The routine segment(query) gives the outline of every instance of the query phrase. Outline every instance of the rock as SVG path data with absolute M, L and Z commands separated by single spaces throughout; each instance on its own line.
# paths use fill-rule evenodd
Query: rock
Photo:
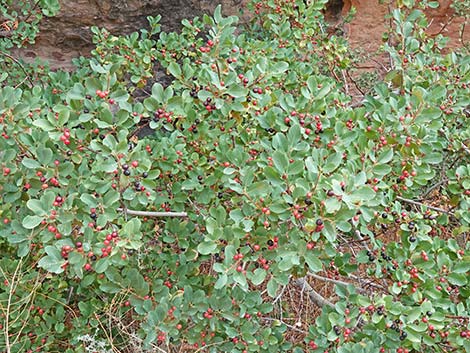
M 52 67 L 72 68 L 71 59 L 81 55 L 87 55 L 92 48 L 90 26 L 106 27 L 112 34 L 128 34 L 141 28 L 147 27 L 147 16 L 161 15 L 162 29 L 166 31 L 179 30 L 181 19 L 194 17 L 207 13 L 212 13 L 217 4 L 221 2 L 224 15 L 241 15 L 246 20 L 247 14 L 242 15 L 242 9 L 249 0 L 222 0 L 218 1 L 208 0 L 62 0 L 60 13 L 56 17 L 44 19 L 41 25 L 41 32 L 35 44 L 16 53 L 26 60 L 31 60 L 37 56 L 49 60 Z M 352 6 L 356 7 L 357 11 L 355 18 L 350 24 L 346 24 L 338 33 L 344 33 L 349 39 L 353 47 L 360 48 L 365 52 L 370 53 L 378 49 L 382 43 L 382 34 L 389 23 L 385 16 L 390 11 L 388 3 L 379 4 L 378 0 L 330 0 L 327 6 L 326 17 L 329 22 L 335 24 L 341 24 L 341 18 L 346 15 Z M 461 45 L 459 41 L 460 26 L 463 20 L 456 18 L 450 24 L 445 25 L 454 12 L 451 6 L 452 0 L 441 0 L 439 8 L 428 12 L 431 22 L 429 33 L 436 34 L 440 32 L 451 38 L 450 46 L 455 47 Z M 466 41 L 470 41 L 470 30 L 467 30 L 464 37 Z
M 18 55 L 27 60 L 39 57 L 49 60 L 52 67 L 72 68 L 71 59 L 81 55 L 87 55 L 93 47 L 92 42 L 92 34 L 90 30 L 92 26 L 104 27 L 114 34 L 128 34 L 148 26 L 147 16 L 156 16 L 160 14 L 162 18 L 160 22 L 164 31 L 170 31 L 179 30 L 182 19 L 200 16 L 204 13 L 212 13 L 219 2 L 221 2 L 224 15 L 240 15 L 240 11 L 248 0 L 223 0 L 218 2 L 207 0 L 62 0 L 59 14 L 51 18 L 44 18 L 40 27 L 40 32 L 35 44 L 19 51 Z

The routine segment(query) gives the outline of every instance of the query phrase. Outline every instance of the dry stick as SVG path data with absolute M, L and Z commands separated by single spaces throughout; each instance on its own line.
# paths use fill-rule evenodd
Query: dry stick
M 7 353 L 11 353 L 11 350 L 9 338 L 9 326 L 10 322 L 9 320 L 10 310 L 12 302 L 12 299 L 13 293 L 17 285 L 15 282 L 18 272 L 22 263 L 22 260 L 20 260 L 16 268 L 11 280 L 10 289 L 7 302 L 7 306 L 5 316 L 5 330 L 4 328 L 5 337 L 6 351 Z
M 408 203 L 418 206 L 422 206 L 435 211 L 446 214 L 450 215 L 455 216 L 453 212 L 437 207 L 432 206 L 416 201 L 409 199 L 404 198 L 399 196 L 397 196 L 397 200 Z
M 141 211 L 128 209 L 124 210 L 123 208 L 118 208 L 117 211 L 120 212 L 124 212 L 129 215 L 135 216 L 150 217 L 187 217 L 187 213 L 185 212 L 161 212 Z
M 317 305 L 320 307 L 327 306 L 334 309 L 334 305 L 314 290 L 304 277 L 295 280 L 294 283 L 297 286 L 302 288 L 303 291 L 304 287 L 307 291 L 311 300 Z

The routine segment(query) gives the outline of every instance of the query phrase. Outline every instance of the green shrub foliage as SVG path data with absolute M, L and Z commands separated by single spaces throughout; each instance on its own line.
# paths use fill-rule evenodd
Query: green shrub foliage
M 392 62 L 388 74 L 358 101 L 346 79 L 355 61 L 345 39 L 328 31 L 321 12 L 327 0 L 272 0 L 249 4 L 253 19 L 248 25 L 238 25 L 237 17 L 223 17 L 219 6 L 213 15 L 183 21 L 180 33 L 160 32 L 159 17 L 149 18 L 149 28 L 127 36 L 115 36 L 102 29 L 93 28 L 96 47 L 90 58 L 77 58 L 75 72 L 51 71 L 39 64 L 29 65 L 13 60 L 7 52 L 17 38 L 33 38 L 36 28 L 19 24 L 17 35 L 1 38 L 0 139 L 0 278 L 0 347 L 2 352 L 324 352 L 470 352 L 470 256 L 467 243 L 470 221 L 470 57 L 467 49 L 445 50 L 446 38 L 427 36 L 428 19 L 412 0 L 399 2 L 390 19 L 393 24 L 383 49 Z M 300 281 L 298 298 L 308 299 L 307 278 L 317 281 L 337 279 L 333 296 L 324 298 L 320 315 L 296 326 L 282 318 L 298 316 L 280 304 L 285 287 Z M 51 15 L 57 11 L 56 1 L 38 1 L 42 14 Z M 8 3 L 1 11 L 18 19 Z M 294 331 L 302 336 L 302 340 L 287 339 Z M 157 217 L 153 212 L 184 212 Z M 435 7 L 437 2 L 418 3 Z

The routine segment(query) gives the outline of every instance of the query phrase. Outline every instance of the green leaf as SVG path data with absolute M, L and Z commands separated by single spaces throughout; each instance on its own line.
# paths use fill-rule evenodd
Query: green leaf
M 98 204 L 98 202 L 95 196 L 88 194 L 83 194 L 80 196 L 80 200 L 85 203 L 88 207 L 92 208 L 96 208 Z
M 164 99 L 163 100 L 164 94 L 164 90 L 163 86 L 159 83 L 157 81 L 152 87 L 152 96 L 159 104 L 163 103 Z
M 22 221 L 22 224 L 24 228 L 29 229 L 33 229 L 37 227 L 42 221 L 43 219 L 43 217 L 27 215 Z
M 41 164 L 37 161 L 33 159 L 29 158 L 23 158 L 22 161 L 23 166 L 24 166 L 29 169 L 37 169 L 41 167 Z
M 81 100 L 85 99 L 85 90 L 82 84 L 79 83 L 75 83 L 72 89 L 68 92 L 67 97 L 72 100 Z
M 305 260 L 311 271 L 314 273 L 322 271 L 323 267 L 323 265 L 321 261 L 317 256 L 310 252 L 309 252 L 304 256 L 305 258 Z
M 135 268 L 131 268 L 125 277 L 126 279 L 130 280 L 130 287 L 135 291 L 137 295 L 143 296 L 147 294 L 149 290 L 149 286 L 140 272 Z
M 40 146 L 40 147 L 36 150 L 38 159 L 43 165 L 47 165 L 52 161 L 53 153 L 51 149 Z
M 423 162 L 431 164 L 437 164 L 441 163 L 443 158 L 443 154 L 438 152 L 433 152 L 425 155 L 422 159 Z
M 113 206 L 117 207 L 114 205 L 119 201 L 120 197 L 120 193 L 115 190 L 110 190 L 104 195 L 103 200 L 103 205 L 107 207 Z
M 95 60 L 93 59 L 91 60 L 90 61 L 90 66 L 92 70 L 98 73 L 102 74 L 106 74 L 107 72 L 107 70 Z
M 291 127 L 290 128 L 287 134 L 287 137 L 288 143 L 291 148 L 295 146 L 300 142 L 301 136 L 301 130 L 299 125 L 296 124 Z
M 467 276 L 465 274 L 461 273 L 450 273 L 447 278 L 450 284 L 456 285 L 459 286 L 463 286 L 467 284 L 468 282 Z
M 29 209 L 39 216 L 46 216 L 48 213 L 48 209 L 47 209 L 43 207 L 45 205 L 40 200 L 34 199 L 29 199 L 26 204 Z
M 416 125 L 417 124 L 428 124 L 433 120 L 438 118 L 442 115 L 442 111 L 437 107 L 424 108 L 415 120 Z
M 374 166 L 372 170 L 374 174 L 381 177 L 386 175 L 390 173 L 392 170 L 391 166 L 390 166 L 386 164 L 378 164 Z
M 221 289 L 227 284 L 228 278 L 227 274 L 225 273 L 224 273 L 220 275 L 214 286 L 215 289 Z
M 327 174 L 331 173 L 332 172 L 338 168 L 341 163 L 343 158 L 343 154 L 338 152 L 334 154 L 333 154 L 327 158 L 325 165 L 323 167 L 323 172 Z
M 39 260 L 38 265 L 39 267 L 43 268 L 49 272 L 56 273 L 56 274 L 61 273 L 65 270 L 62 267 L 65 262 L 61 255 L 60 251 L 56 248 L 52 246 L 46 246 L 45 248 L 46 256 Z
M 278 171 L 282 173 L 286 173 L 289 163 L 288 159 L 285 153 L 279 151 L 275 151 L 273 154 L 272 158 L 273 160 L 274 166 Z
M 33 125 L 38 127 L 45 131 L 51 131 L 56 129 L 48 120 L 44 119 L 38 119 L 33 121 Z
M 200 243 L 197 248 L 198 252 L 203 255 L 208 255 L 216 252 L 217 246 L 218 245 L 214 242 L 210 241 L 203 241 L 205 242 Z
M 253 277 L 252 275 L 251 281 L 255 286 L 259 285 L 265 280 L 266 276 L 266 271 L 260 268 L 257 268 L 253 273 Z
M 283 73 L 289 69 L 289 65 L 287 62 L 279 61 L 281 62 L 277 62 L 271 69 L 272 76 L 273 75 L 279 75 Z
M 371 200 L 375 197 L 376 193 L 368 186 L 363 186 L 353 192 L 350 196 L 350 201 L 353 202 L 364 202 L 370 200 Z
M 103 258 L 102 258 L 97 261 L 94 267 L 96 273 L 104 273 L 108 268 L 110 264 L 109 258 L 107 257 Z
M 452 270 L 453 273 L 465 273 L 469 271 L 470 271 L 470 261 L 466 260 L 463 260 L 460 262 L 455 263 L 455 264 Z
M 325 204 L 325 209 L 326 213 L 331 214 L 332 214 L 340 210 L 341 208 L 341 203 L 338 199 L 334 197 L 329 197 L 331 198 L 326 199 Z
M 42 258 L 38 261 L 38 266 L 46 270 L 46 271 L 58 274 L 63 272 L 64 270 L 63 266 L 65 262 L 65 260 L 61 259 L 57 259 L 50 256 L 46 256 Z
M 247 89 L 242 86 L 238 84 L 234 84 L 230 86 L 226 92 L 226 94 L 227 94 L 235 98 L 246 97 L 248 94 L 248 89 Z
M 175 62 L 171 62 L 168 67 L 168 72 L 173 76 L 176 78 L 180 78 L 182 74 L 182 72 L 180 66 Z
M 385 164 L 391 161 L 393 157 L 393 149 L 388 149 L 380 154 L 377 160 L 377 163 L 380 164 Z
M 267 292 L 270 297 L 274 298 L 276 295 L 279 285 L 273 277 L 268 281 L 267 288 Z
M 221 7 L 220 3 L 215 9 L 213 18 L 214 16 L 215 23 L 220 24 L 221 21 L 223 20 L 221 8 Z
M 247 193 L 252 197 L 256 197 L 261 195 L 265 196 L 270 193 L 269 192 L 270 188 L 267 182 L 261 181 L 260 182 L 256 182 L 250 185 L 247 189 Z
M 239 272 L 236 272 L 233 276 L 234 281 L 240 285 L 243 290 L 246 290 L 248 285 L 246 278 L 244 274 Z

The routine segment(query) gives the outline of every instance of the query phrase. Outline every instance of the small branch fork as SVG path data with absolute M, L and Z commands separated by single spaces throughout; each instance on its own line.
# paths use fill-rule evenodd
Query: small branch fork
M 294 281 L 294 284 L 299 287 L 303 289 L 301 290 L 306 290 L 309 295 L 310 299 L 317 305 L 320 307 L 328 306 L 326 307 L 334 308 L 334 305 L 313 289 L 311 285 L 307 282 L 307 280 L 303 277 L 304 278 L 299 278 Z

